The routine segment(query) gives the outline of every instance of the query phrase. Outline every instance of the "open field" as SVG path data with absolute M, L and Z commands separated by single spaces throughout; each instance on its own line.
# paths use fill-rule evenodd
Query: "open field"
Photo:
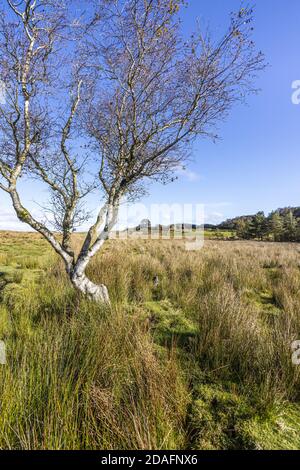
M 112 301 L 112 309 L 106 309 L 82 299 L 71 289 L 60 262 L 38 234 L 4 233 L 0 234 L 0 339 L 6 341 L 7 365 L 0 365 L 0 449 L 300 449 L 300 366 L 293 365 L 291 357 L 291 342 L 300 338 L 300 244 L 206 241 L 204 249 L 197 252 L 186 252 L 181 241 L 111 240 L 91 265 L 88 274 L 95 282 L 103 281 L 108 286 Z M 153 280 L 157 275 L 160 283 L 154 286 Z

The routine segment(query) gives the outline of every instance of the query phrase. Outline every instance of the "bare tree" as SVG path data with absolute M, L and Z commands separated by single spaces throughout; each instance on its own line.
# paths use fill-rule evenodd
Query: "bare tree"
M 88 279 L 85 272 L 90 261 L 103 245 L 116 222 L 121 199 L 125 196 L 138 197 L 147 179 L 170 181 L 174 171 L 184 160 L 194 138 L 198 136 L 216 138 L 216 124 L 227 115 L 233 104 L 256 90 L 251 86 L 256 73 L 264 67 L 264 56 L 256 51 L 251 37 L 252 25 L 252 9 L 243 8 L 232 16 L 227 32 L 217 41 L 206 32 L 198 31 L 187 40 L 181 39 L 178 15 L 181 0 L 102 0 L 90 2 L 87 10 L 81 1 L 82 14 L 77 11 L 75 17 L 59 0 L 7 0 L 7 6 L 1 14 L 0 25 L 0 79 L 6 83 L 7 103 L 0 108 L 0 188 L 9 194 L 18 218 L 42 234 L 64 261 L 68 275 L 75 288 L 96 301 L 109 302 L 108 290 L 104 285 L 97 285 Z M 37 177 L 51 190 L 50 209 L 54 215 L 54 225 L 50 226 L 35 219 L 22 203 L 17 184 L 22 177 Z M 78 256 L 72 251 L 71 235 L 76 223 L 81 223 L 85 217 L 83 201 L 90 191 L 98 191 L 100 209 L 96 220 L 89 229 Z M 84 144 L 79 152 L 79 142 Z

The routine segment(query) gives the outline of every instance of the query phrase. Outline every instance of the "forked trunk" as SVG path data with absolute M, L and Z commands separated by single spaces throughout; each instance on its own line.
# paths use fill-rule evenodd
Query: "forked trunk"
M 73 273 L 71 277 L 71 281 L 74 287 L 80 292 L 91 300 L 108 305 L 110 305 L 110 301 L 107 287 L 105 285 L 101 284 L 98 285 L 89 280 L 85 274 L 80 275 Z

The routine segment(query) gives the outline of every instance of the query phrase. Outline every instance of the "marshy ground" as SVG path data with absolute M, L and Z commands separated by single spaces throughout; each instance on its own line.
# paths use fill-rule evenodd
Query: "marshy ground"
M 93 281 L 103 282 L 108 286 L 112 301 L 112 309 L 105 309 L 81 298 L 72 290 L 60 261 L 38 234 L 1 232 L 0 237 L 0 339 L 6 343 L 7 365 L 0 365 L 0 449 L 300 449 L 300 367 L 292 363 L 291 342 L 300 339 L 300 245 L 251 242 L 206 241 L 203 250 L 187 253 L 181 241 L 111 240 L 92 263 L 88 273 Z M 73 241 L 76 249 L 79 234 Z

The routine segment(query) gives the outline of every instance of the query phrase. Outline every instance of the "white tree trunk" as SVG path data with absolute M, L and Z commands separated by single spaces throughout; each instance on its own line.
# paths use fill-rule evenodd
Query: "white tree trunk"
M 110 301 L 107 287 L 105 285 L 101 284 L 98 285 L 89 280 L 85 274 L 80 274 L 79 276 L 76 272 L 71 275 L 71 281 L 73 285 L 77 290 L 90 299 L 96 302 L 105 304 L 110 305 Z
M 102 284 L 97 285 L 88 279 L 85 273 L 85 271 L 90 261 L 101 248 L 107 239 L 112 228 L 116 222 L 118 212 L 119 204 L 114 205 L 105 205 L 101 210 L 96 223 L 90 230 L 83 245 L 83 246 L 76 263 L 71 268 L 69 272 L 71 281 L 74 287 L 93 301 L 110 305 L 110 302 L 108 290 L 106 286 Z M 92 246 L 91 246 L 91 240 L 98 227 L 103 221 L 103 215 L 106 211 L 106 218 L 103 229 Z

